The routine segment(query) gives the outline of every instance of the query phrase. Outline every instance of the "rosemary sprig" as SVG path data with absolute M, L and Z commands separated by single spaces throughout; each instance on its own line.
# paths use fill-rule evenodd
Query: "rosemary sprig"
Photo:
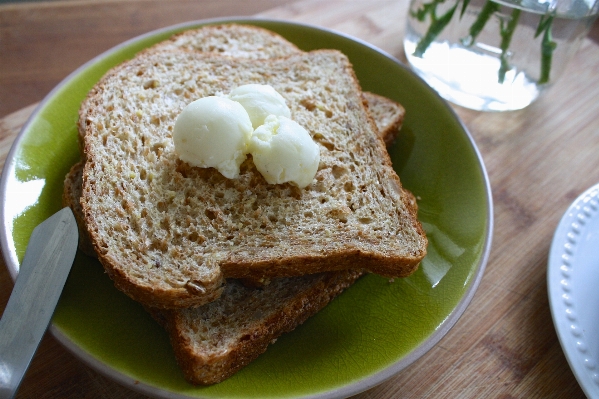
M 461 39 L 462 44 L 466 46 L 470 46 L 475 42 L 476 38 L 483 29 L 486 24 L 491 17 L 495 12 L 499 10 L 500 5 L 490 0 L 486 2 L 474 23 L 471 26 L 469 30 L 469 35 L 465 38 Z
M 548 14 L 541 17 L 534 38 L 538 37 L 543 32 L 543 36 L 541 44 L 541 70 L 540 77 L 538 81 L 539 84 L 544 84 L 549 82 L 552 59 L 553 52 L 557 46 L 557 43 L 552 40 L 552 35 L 551 30 L 554 17 L 554 14 Z
M 429 46 L 450 22 L 461 0 L 456 0 L 455 5 L 442 15 L 437 17 L 437 6 L 446 0 L 433 0 L 429 3 L 425 3 L 417 11 L 410 11 L 411 16 L 423 23 L 428 14 L 432 20 L 427 33 L 419 40 L 413 55 L 421 58 Z M 543 36 L 541 46 L 541 73 L 538 83 L 543 84 L 549 82 L 550 73 L 553 53 L 557 45 L 553 40 L 551 31 L 554 14 L 547 14 L 542 16 L 534 36 L 536 39 L 542 32 Z M 500 68 L 498 72 L 498 82 L 503 83 L 509 67 L 508 57 L 510 44 L 520 16 L 521 10 L 515 7 L 507 26 L 503 18 L 500 18 L 501 51 L 500 62 Z M 471 46 L 492 16 L 500 10 L 500 4 L 491 0 L 487 0 L 470 29 L 467 37 L 461 39 L 462 45 Z M 462 6 L 460 12 L 460 20 L 465 12 L 471 0 L 462 0 Z
M 427 32 L 418 43 L 413 54 L 417 57 L 422 57 L 426 50 L 434 40 L 443 30 L 451 20 L 458 4 L 458 2 L 450 9 L 440 17 L 437 17 L 436 13 L 436 9 L 439 4 L 444 2 L 444 0 L 433 0 L 433 2 L 423 4 L 422 8 L 414 12 L 411 12 L 411 15 L 420 21 L 424 21 L 427 14 L 430 15 L 431 23 Z
M 501 51 L 500 60 L 500 66 L 498 74 L 498 81 L 500 84 L 504 82 L 506 73 L 509 68 L 508 55 L 508 51 L 511 40 L 514 32 L 517 26 L 519 18 L 520 18 L 521 10 L 517 8 L 514 8 L 511 14 L 511 17 L 509 21 L 506 26 L 504 19 L 500 19 L 500 34 L 502 39 L 500 46 Z
M 470 0 L 464 0 L 462 4 L 462 6 L 460 14 L 460 19 L 462 18 L 465 12 L 467 7 L 470 2 Z

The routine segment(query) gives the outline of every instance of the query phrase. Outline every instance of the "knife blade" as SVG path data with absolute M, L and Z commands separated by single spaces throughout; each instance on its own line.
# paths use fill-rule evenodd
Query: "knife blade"
M 40 342 L 48 327 L 74 260 L 78 243 L 78 230 L 74 216 L 70 208 L 66 207 L 41 223 L 33 230 L 12 292 L 0 322 L 0 399 L 13 398 Z

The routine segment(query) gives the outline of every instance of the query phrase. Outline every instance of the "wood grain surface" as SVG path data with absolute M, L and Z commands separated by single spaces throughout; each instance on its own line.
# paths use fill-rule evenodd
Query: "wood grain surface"
M 584 398 L 559 344 L 550 315 L 546 282 L 547 257 L 553 233 L 562 214 L 579 194 L 599 181 L 599 100 L 599 30 L 596 25 L 560 80 L 539 100 L 525 110 L 506 113 L 482 113 L 454 107 L 475 139 L 487 167 L 493 192 L 495 224 L 492 252 L 482 282 L 471 304 L 453 329 L 430 351 L 406 370 L 355 398 Z M 110 47 L 149 30 L 185 21 L 220 16 L 251 15 L 305 22 L 338 30 L 365 40 L 404 61 L 402 39 L 408 1 L 371 0 L 228 1 L 94 0 L 0 4 L 0 116 L 0 161 L 2 165 L 13 140 L 33 108 L 55 84 L 84 62 Z M 106 378 L 84 365 L 47 334 L 19 391 L 18 398 L 144 398 Z M 0 267 L 0 310 L 5 307 L 12 285 L 6 267 Z

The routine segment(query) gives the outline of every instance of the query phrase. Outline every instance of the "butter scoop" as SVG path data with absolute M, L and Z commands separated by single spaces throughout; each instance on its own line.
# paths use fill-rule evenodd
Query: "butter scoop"
M 301 188 L 308 186 L 313 180 L 318 169 L 320 158 L 319 146 L 314 142 L 307 130 L 296 122 L 284 116 L 268 115 L 264 123 L 255 130 L 250 140 L 249 150 L 252 155 L 255 166 L 269 184 L 278 184 L 289 182 L 294 184 Z
M 229 98 L 234 101 L 239 102 L 246 110 L 250 118 L 255 129 L 262 125 L 268 115 L 284 116 L 290 119 L 291 115 L 290 110 L 281 94 L 276 91 L 272 86 L 259 84 L 246 84 L 233 89 L 229 94 Z
M 180 159 L 193 166 L 202 167 L 214 167 L 224 176 L 228 178 L 235 178 L 239 176 L 240 166 L 247 157 L 248 150 L 247 145 L 253 131 L 252 123 L 247 112 L 241 104 L 224 97 L 210 96 L 195 100 L 186 106 L 176 120 L 173 135 L 175 149 Z

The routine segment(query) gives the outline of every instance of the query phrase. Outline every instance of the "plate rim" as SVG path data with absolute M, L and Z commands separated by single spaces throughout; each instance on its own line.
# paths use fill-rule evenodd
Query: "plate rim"
M 567 235 L 572 232 L 574 221 L 579 220 L 580 236 L 587 229 L 586 222 L 580 221 L 581 218 L 599 218 L 599 204 L 594 207 L 592 215 L 588 216 L 580 206 L 586 201 L 593 198 L 599 203 L 599 182 L 584 191 L 569 205 L 556 226 L 550 247 L 547 268 L 547 285 L 548 297 L 553 324 L 561 347 L 569 366 L 585 395 L 590 398 L 599 398 L 599 383 L 592 380 L 591 372 L 584 364 L 586 360 L 581 352 L 577 347 L 577 342 L 585 342 L 579 337 L 575 337 L 572 328 L 568 329 L 567 324 L 576 327 L 576 320 L 569 319 L 567 313 L 571 310 L 565 302 L 564 294 L 568 294 L 567 281 L 571 275 L 575 273 L 576 267 L 571 267 L 569 259 L 565 258 L 571 256 L 572 249 L 567 249 L 565 245 L 576 245 Z M 571 306 L 575 306 L 576 302 L 573 298 Z M 595 366 L 595 373 L 599 373 Z M 597 364 L 599 359 L 594 359 Z M 575 258 L 572 263 L 576 263 Z
M 398 361 L 379 371 L 343 386 L 308 396 L 300 396 L 306 399 L 332 399 L 343 398 L 366 391 L 388 380 L 415 362 L 436 345 L 455 325 L 464 313 L 472 300 L 479 286 L 485 271 L 492 245 L 494 222 L 492 191 L 488 174 L 481 154 L 470 132 L 452 107 L 419 76 L 394 56 L 366 41 L 334 29 L 303 22 L 272 18 L 240 16 L 229 16 L 188 21 L 152 30 L 127 40 L 99 54 L 83 64 L 68 75 L 49 92 L 37 105 L 21 129 L 8 152 L 0 181 L 0 203 L 6 204 L 6 188 L 8 177 L 15 168 L 15 156 L 24 138 L 24 133 L 29 127 L 37 115 L 59 90 L 77 75 L 99 61 L 119 51 L 126 46 L 163 33 L 204 25 L 220 23 L 239 23 L 266 22 L 305 28 L 339 36 L 362 45 L 386 57 L 408 72 L 430 90 L 441 102 L 460 126 L 477 161 L 477 165 L 483 181 L 487 211 L 486 218 L 487 223 L 479 262 L 473 269 L 468 287 L 459 301 L 439 327 L 421 343 Z M 165 390 L 145 382 L 138 381 L 97 359 L 82 348 L 78 346 L 57 327 L 52 322 L 48 330 L 61 344 L 81 361 L 103 375 L 134 391 L 155 397 L 176 399 L 193 398 L 202 398 L 202 396 L 189 396 Z M 10 247 L 6 233 L 10 222 L 6 218 L 4 205 L 0 209 L 0 244 L 7 267 L 14 282 L 17 276 L 19 264 L 15 251 Z

